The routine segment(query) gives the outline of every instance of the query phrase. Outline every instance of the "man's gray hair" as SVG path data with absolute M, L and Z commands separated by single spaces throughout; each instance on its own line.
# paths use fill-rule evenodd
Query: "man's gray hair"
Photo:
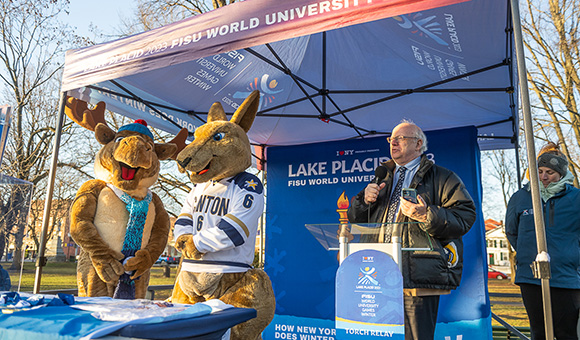
M 400 124 L 407 124 L 412 125 L 416 127 L 415 132 L 415 137 L 423 141 L 423 143 L 421 149 L 420 148 L 421 153 L 422 153 L 426 152 L 428 148 L 427 146 L 428 142 L 426 136 L 420 127 L 411 120 L 407 119 L 403 119 Z

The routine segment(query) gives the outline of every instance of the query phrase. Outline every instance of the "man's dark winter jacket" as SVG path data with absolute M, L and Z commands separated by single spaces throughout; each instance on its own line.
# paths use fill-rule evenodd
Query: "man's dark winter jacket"
M 412 180 L 410 187 L 416 189 L 418 195 L 422 197 L 428 206 L 428 215 L 427 220 L 421 227 L 425 232 L 418 230 L 420 224 L 409 224 L 404 226 L 401 240 L 403 248 L 422 247 L 431 242 L 433 251 L 403 251 L 402 270 L 404 281 L 404 288 L 451 289 L 455 289 L 460 283 L 463 264 L 463 249 L 462 236 L 468 232 L 476 219 L 476 209 L 473 201 L 459 177 L 451 171 L 435 164 L 423 155 L 417 172 Z M 389 170 L 384 180 L 386 187 L 381 190 L 376 202 L 367 205 L 364 201 L 364 188 L 358 195 L 353 198 L 348 211 L 348 218 L 351 223 L 373 223 L 382 221 L 387 208 L 393 183 L 394 171 L 396 166 L 395 161 L 391 160 L 382 164 Z M 399 213 L 397 222 L 416 222 Z

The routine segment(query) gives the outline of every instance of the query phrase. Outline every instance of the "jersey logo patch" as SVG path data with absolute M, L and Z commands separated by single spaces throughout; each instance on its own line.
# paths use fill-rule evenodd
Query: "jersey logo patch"
M 263 186 L 261 181 L 255 176 L 247 172 L 243 172 L 233 177 L 233 181 L 240 189 L 250 191 L 260 195 L 263 193 Z
M 248 187 L 253 188 L 251 189 L 256 190 L 256 186 L 259 184 L 253 180 L 255 179 L 253 179 L 249 181 L 245 181 L 245 186 Z

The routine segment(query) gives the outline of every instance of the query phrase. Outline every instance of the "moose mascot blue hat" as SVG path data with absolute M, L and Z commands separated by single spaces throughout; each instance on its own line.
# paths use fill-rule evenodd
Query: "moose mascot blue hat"
M 134 123 L 131 123 L 123 126 L 119 128 L 118 132 L 124 131 L 125 130 L 137 132 L 147 136 L 154 140 L 154 137 L 150 130 L 148 129 L 146 121 L 141 119 L 137 119 Z

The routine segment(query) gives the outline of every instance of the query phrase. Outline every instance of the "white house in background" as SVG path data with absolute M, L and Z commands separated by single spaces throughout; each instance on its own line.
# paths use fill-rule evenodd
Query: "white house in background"
M 485 220 L 488 263 L 490 266 L 509 267 L 510 264 L 509 259 L 509 254 L 508 243 L 505 232 L 503 221 L 498 222 L 492 219 Z

